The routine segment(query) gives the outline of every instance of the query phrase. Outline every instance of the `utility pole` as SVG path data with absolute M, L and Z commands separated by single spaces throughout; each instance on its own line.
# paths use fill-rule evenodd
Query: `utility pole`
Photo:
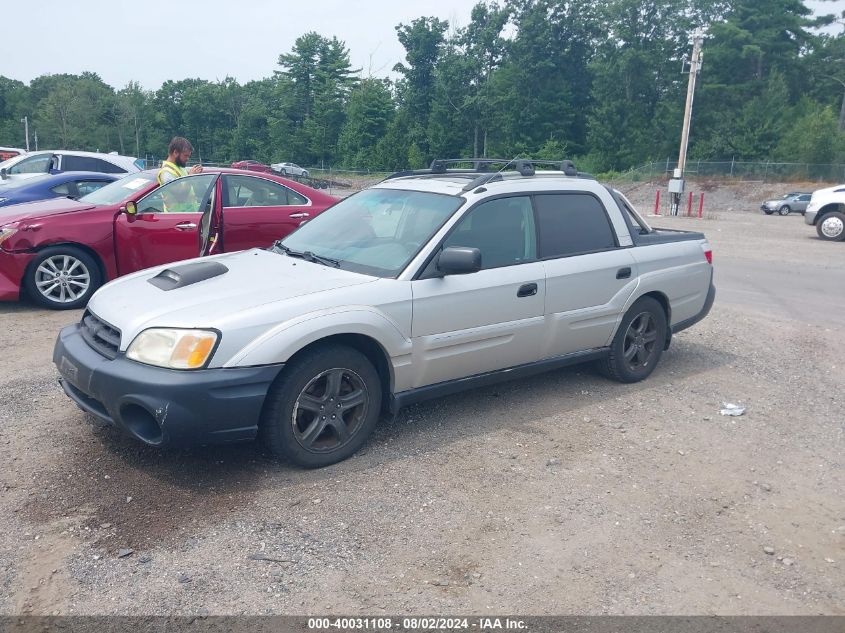
M 681 197 L 684 191 L 684 178 L 692 111 L 696 80 L 701 67 L 702 53 L 701 49 L 704 37 L 702 33 L 695 33 L 693 37 L 693 50 L 689 65 L 689 76 L 680 147 L 678 165 L 669 184 L 669 190 L 672 195 L 671 214 L 678 215 Z
M 29 141 L 28 118 L 29 117 L 25 116 L 20 120 L 23 123 L 25 128 L 26 150 L 28 153 L 30 150 Z
M 35 151 L 38 151 L 38 140 L 37 131 L 38 130 L 34 131 L 34 135 Z

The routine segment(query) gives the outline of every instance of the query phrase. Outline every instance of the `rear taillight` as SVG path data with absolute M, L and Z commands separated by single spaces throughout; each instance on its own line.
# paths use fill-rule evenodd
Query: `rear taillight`
M 706 259 L 708 263 L 708 264 L 712 265 L 712 250 L 705 250 L 704 253 Z

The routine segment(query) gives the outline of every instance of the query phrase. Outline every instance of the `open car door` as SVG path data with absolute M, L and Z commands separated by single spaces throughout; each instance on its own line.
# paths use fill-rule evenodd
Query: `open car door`
M 149 267 L 197 257 L 203 252 L 198 249 L 201 221 L 206 210 L 211 214 L 218 201 L 219 174 L 208 173 L 183 177 L 165 184 L 137 201 L 134 214 L 121 213 L 115 217 L 115 248 L 119 274 L 125 274 Z
M 223 207 L 220 194 L 220 184 L 219 180 L 209 197 L 204 203 L 202 215 L 200 219 L 198 235 L 199 247 L 198 254 L 202 257 L 223 252 Z

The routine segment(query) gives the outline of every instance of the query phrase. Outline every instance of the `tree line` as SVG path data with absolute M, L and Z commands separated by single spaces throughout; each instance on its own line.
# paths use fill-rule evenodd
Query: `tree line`
M 703 62 L 695 98 L 689 157 L 704 160 L 775 160 L 818 163 L 845 162 L 845 36 L 817 30 L 835 17 L 814 17 L 802 0 L 487 0 L 477 3 L 465 28 L 451 28 L 447 21 L 425 16 L 396 27 L 396 36 L 405 50 L 405 61 L 394 66 L 395 80 L 366 76 L 352 64 L 344 41 L 310 31 L 298 38 L 290 51 L 280 55 L 274 76 L 241 84 L 231 78 L 215 82 L 199 79 L 167 80 L 158 90 L 144 90 L 136 81 L 116 90 L 94 73 L 44 75 L 26 83 L 0 76 L 0 145 L 23 145 L 22 116 L 28 116 L 42 148 L 87 149 L 161 158 L 172 135 L 186 135 L 195 146 L 195 158 L 211 163 L 251 158 L 265 162 L 292 161 L 307 165 L 383 170 L 423 167 L 435 157 L 488 156 L 576 159 L 580 168 L 598 172 L 618 170 L 677 155 L 687 82 L 684 66 L 693 32 L 704 31 Z

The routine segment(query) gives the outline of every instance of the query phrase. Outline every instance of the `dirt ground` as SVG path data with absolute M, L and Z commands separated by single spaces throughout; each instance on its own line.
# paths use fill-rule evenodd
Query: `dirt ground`
M 843 491 L 843 376 L 845 339 L 824 310 L 840 306 L 845 294 L 845 244 L 822 243 L 800 217 L 763 216 L 758 210 L 762 197 L 801 187 L 743 185 L 706 191 L 705 219 L 661 218 L 655 225 L 704 230 L 714 247 L 718 297 L 709 318 L 677 336 L 654 374 L 642 384 L 620 385 L 601 378 L 588 367 L 577 367 L 416 405 L 380 427 L 363 452 L 348 461 L 317 471 L 302 471 L 264 459 L 252 445 L 174 452 L 148 449 L 87 417 L 62 394 L 50 358 L 58 328 L 79 318 L 80 312 L 45 312 L 25 303 L 0 305 L 0 613 L 70 614 L 469 613 L 573 614 L 845 614 L 845 507 Z M 653 185 L 626 186 L 635 203 L 649 211 L 655 197 Z M 721 416 L 723 401 L 748 407 L 742 417 Z

